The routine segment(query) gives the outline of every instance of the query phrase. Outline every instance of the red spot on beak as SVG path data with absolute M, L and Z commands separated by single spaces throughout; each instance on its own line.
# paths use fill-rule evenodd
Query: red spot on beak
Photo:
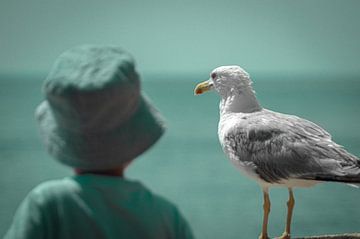
M 200 94 L 204 93 L 203 92 L 201 88 L 197 88 L 195 92 L 196 95 Z

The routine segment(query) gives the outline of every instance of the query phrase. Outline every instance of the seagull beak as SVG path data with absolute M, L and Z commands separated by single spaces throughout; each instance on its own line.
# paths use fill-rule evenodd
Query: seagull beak
M 194 90 L 194 94 L 197 95 L 198 95 L 211 90 L 213 89 L 213 82 L 210 78 L 209 80 L 202 82 L 197 85 Z

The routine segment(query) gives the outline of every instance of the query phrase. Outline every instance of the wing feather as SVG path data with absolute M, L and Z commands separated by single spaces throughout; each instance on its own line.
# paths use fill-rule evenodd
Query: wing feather
M 331 135 L 319 126 L 311 122 L 298 117 L 265 110 L 260 113 L 250 115 L 227 128 L 223 140 L 223 144 L 227 147 L 226 151 L 232 159 L 238 160 L 247 165 L 251 165 L 254 171 L 264 180 L 268 182 L 278 182 L 284 179 L 294 178 L 301 179 L 307 179 L 327 181 L 360 182 L 360 163 L 359 159 L 331 140 Z

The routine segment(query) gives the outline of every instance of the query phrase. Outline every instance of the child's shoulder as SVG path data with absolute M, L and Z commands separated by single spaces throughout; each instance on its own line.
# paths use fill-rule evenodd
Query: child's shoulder
M 58 198 L 63 198 L 79 189 L 78 188 L 78 187 L 74 181 L 70 178 L 61 178 L 63 179 L 58 179 L 46 181 L 41 183 L 31 190 L 31 191 L 28 195 L 28 197 L 32 199 L 41 203 L 44 203 L 53 199 Z
M 56 179 L 45 181 L 36 186 L 33 190 L 35 192 L 51 192 L 55 191 L 56 192 L 61 191 L 65 189 L 71 189 L 76 188 L 76 184 L 74 180 L 70 177 L 64 177 L 66 178 Z
M 177 213 L 178 209 L 176 205 L 170 200 L 164 196 L 153 192 L 145 186 L 143 186 L 144 189 L 151 198 L 152 199 L 148 201 L 151 201 L 154 207 L 158 208 L 158 210 L 164 212 L 172 214 Z

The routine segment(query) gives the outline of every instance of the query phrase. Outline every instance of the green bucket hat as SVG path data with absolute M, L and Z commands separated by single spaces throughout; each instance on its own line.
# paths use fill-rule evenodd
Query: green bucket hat
M 164 125 L 161 115 L 141 92 L 139 76 L 135 69 L 133 58 L 121 49 L 113 46 L 100 46 L 86 45 L 73 48 L 65 52 L 58 57 L 43 86 L 46 98 L 37 108 L 35 114 L 40 126 L 41 134 L 49 153 L 62 163 L 75 168 L 90 170 L 102 170 L 114 168 L 130 161 L 145 151 L 159 139 L 164 131 Z

